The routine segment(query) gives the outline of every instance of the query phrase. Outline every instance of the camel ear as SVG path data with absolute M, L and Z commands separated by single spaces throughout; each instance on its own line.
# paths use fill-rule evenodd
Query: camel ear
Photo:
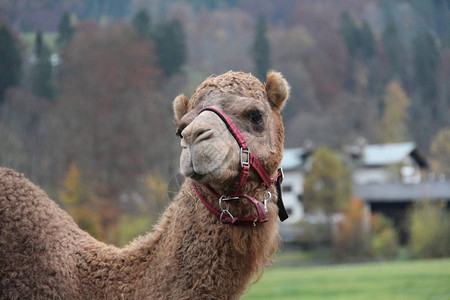
M 267 75 L 265 86 L 269 102 L 273 108 L 278 110 L 282 110 L 289 96 L 290 87 L 287 82 L 282 75 L 278 72 L 270 71 Z
M 188 107 L 188 99 L 184 94 L 180 94 L 175 98 L 173 102 L 173 106 L 174 114 L 176 121 L 180 121 L 181 118 L 187 113 Z

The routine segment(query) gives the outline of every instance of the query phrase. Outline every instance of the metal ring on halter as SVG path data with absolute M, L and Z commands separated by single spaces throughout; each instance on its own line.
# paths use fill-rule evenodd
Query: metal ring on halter
M 229 208 L 229 203 L 225 201 L 225 206 L 226 204 L 225 208 L 223 207 L 224 199 L 226 199 L 226 198 L 223 194 L 219 199 L 219 206 L 222 212 L 222 215 L 224 211 L 228 211 L 230 207 Z
M 267 203 L 271 200 L 272 196 L 271 192 L 269 191 L 267 191 L 268 197 L 267 199 L 264 199 L 264 204 L 265 212 L 268 213 Z
M 238 200 L 241 198 L 237 197 L 227 197 L 224 195 L 222 195 L 219 199 L 219 206 L 221 210 L 220 219 L 221 222 L 224 214 L 227 214 L 231 219 L 231 223 L 233 223 L 235 218 L 234 217 L 230 212 L 229 210 L 230 208 L 229 202 L 227 201 Z M 225 208 L 223 207 L 223 203 L 225 203 Z
M 221 215 L 220 213 L 220 218 L 219 218 L 222 223 L 223 215 L 226 214 L 231 218 L 231 223 L 233 223 L 235 218 L 233 216 L 229 211 L 230 210 L 222 210 Z
M 237 197 L 227 197 L 224 195 L 222 195 L 219 199 L 219 206 L 222 211 L 230 210 L 229 209 L 229 202 L 227 201 L 238 200 L 241 198 Z M 225 201 L 226 206 L 227 207 L 223 208 L 223 204 Z

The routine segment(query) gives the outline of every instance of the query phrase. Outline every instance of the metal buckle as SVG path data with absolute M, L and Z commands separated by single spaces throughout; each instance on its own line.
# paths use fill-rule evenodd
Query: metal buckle
M 244 165 L 250 166 L 250 157 L 251 151 L 249 149 L 245 150 L 241 147 L 240 150 L 240 159 L 241 167 L 244 167 Z M 243 153 L 247 154 L 247 161 L 244 161 L 243 158 Z

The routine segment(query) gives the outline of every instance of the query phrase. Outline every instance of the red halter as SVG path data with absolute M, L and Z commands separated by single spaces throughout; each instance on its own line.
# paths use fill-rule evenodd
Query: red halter
M 205 111 L 211 111 L 218 115 L 223 121 L 237 142 L 240 148 L 240 156 L 241 172 L 237 188 L 231 197 L 220 195 L 208 185 L 205 187 L 219 199 L 219 206 L 222 211 L 219 211 L 209 204 L 201 194 L 196 184 L 192 182 L 193 188 L 206 208 L 219 218 L 224 223 L 234 224 L 251 223 L 262 223 L 268 221 L 268 215 L 267 202 L 271 200 L 271 194 L 268 190 L 268 196 L 263 203 L 248 195 L 238 195 L 248 178 L 251 166 L 255 170 L 268 188 L 273 184 L 276 184 L 278 196 L 277 204 L 279 208 L 279 216 L 281 221 L 284 221 L 288 216 L 283 204 L 281 194 L 281 183 L 283 179 L 283 173 L 281 168 L 277 170 L 277 175 L 272 179 L 257 158 L 252 154 L 247 145 L 247 141 L 234 123 L 226 115 L 216 108 L 210 107 L 206 107 L 197 114 L 199 114 Z M 257 211 L 257 216 L 253 217 L 234 217 L 229 210 L 229 201 L 239 200 L 240 199 L 247 199 L 254 205 Z

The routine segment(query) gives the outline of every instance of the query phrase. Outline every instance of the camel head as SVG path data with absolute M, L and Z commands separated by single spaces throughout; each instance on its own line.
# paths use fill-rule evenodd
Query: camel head
M 225 122 L 215 112 L 201 110 L 206 107 L 211 107 L 221 111 L 235 124 L 247 141 L 248 147 L 252 153 L 261 163 L 268 174 L 273 175 L 281 163 L 284 137 L 284 130 L 280 113 L 288 97 L 290 87 L 280 73 L 268 72 L 265 85 L 261 83 L 258 79 L 249 74 L 233 72 L 228 72 L 219 76 L 206 79 L 197 89 L 190 100 L 183 94 L 176 97 L 173 104 L 175 117 L 178 125 L 177 134 L 181 139 L 182 151 L 180 161 L 180 170 L 183 175 L 201 184 L 208 184 L 224 194 L 229 193 L 234 187 L 241 170 L 240 159 L 240 147 L 230 132 Z M 251 172 L 249 179 L 258 180 L 257 176 Z

